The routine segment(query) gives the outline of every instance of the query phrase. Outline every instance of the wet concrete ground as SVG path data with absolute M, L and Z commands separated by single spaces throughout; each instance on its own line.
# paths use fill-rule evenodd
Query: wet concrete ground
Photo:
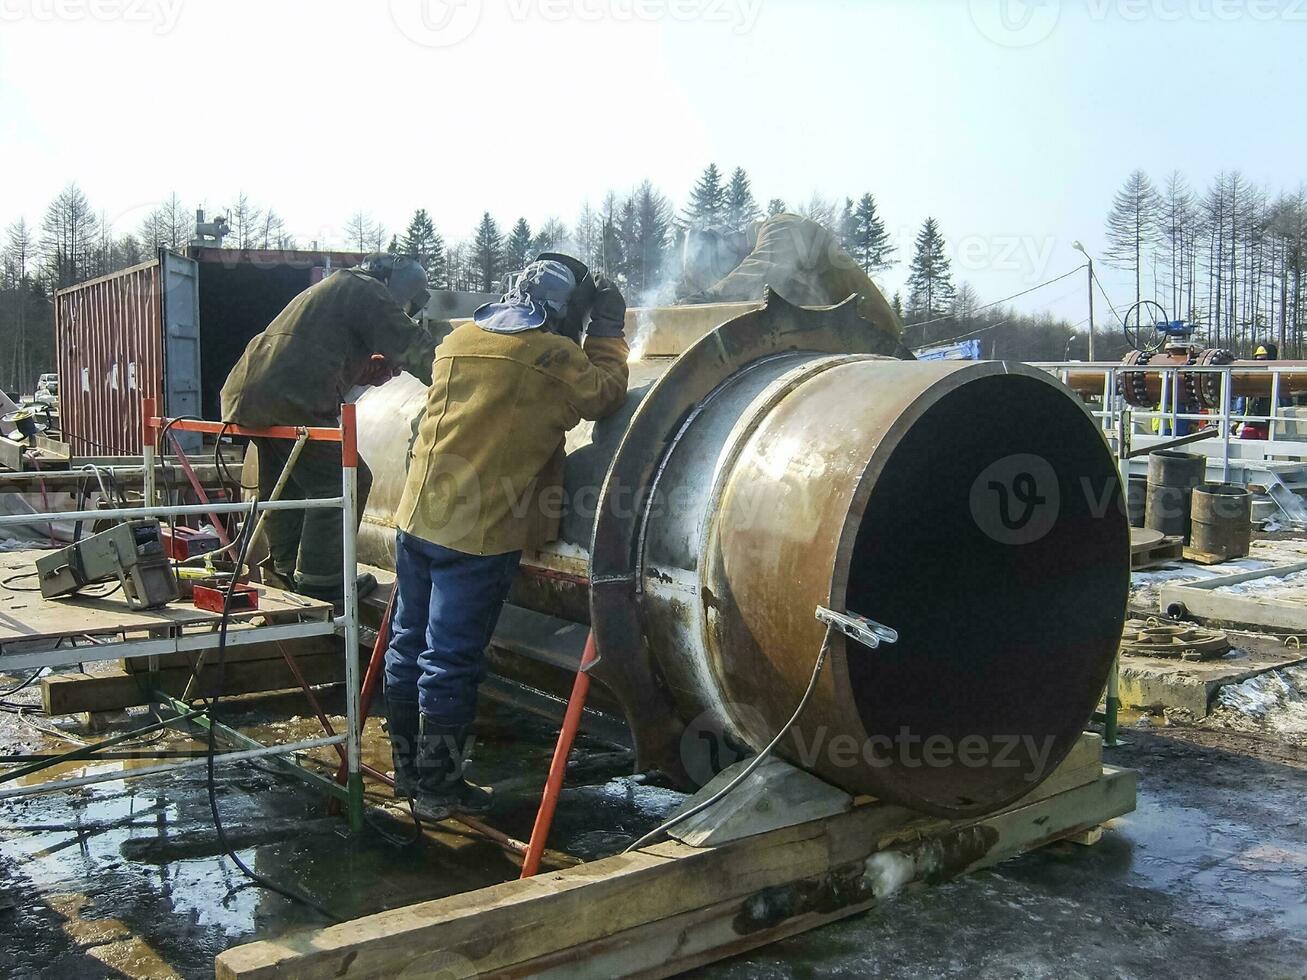
M 1307 976 L 1307 763 L 1302 754 L 1240 733 L 1174 728 L 1129 731 L 1129 746 L 1107 752 L 1108 762 L 1141 770 L 1139 811 L 1115 822 L 1094 848 L 1059 845 L 955 882 L 906 892 L 880 909 L 699 972 L 716 977 L 884 976 L 1080 977 Z M 322 923 L 314 912 L 253 886 L 218 852 L 202 772 L 115 782 L 19 802 L 0 802 L 0 977 L 210 977 L 214 955 L 226 947 Z M 351 839 L 314 794 L 257 764 L 220 769 L 216 785 L 221 813 L 241 856 L 262 874 L 305 891 L 344 918 L 515 878 L 515 864 L 495 845 L 449 830 L 404 848 L 373 830 Z M 552 844 L 587 858 L 607 853 L 656 824 L 681 798 L 670 791 L 605 776 L 622 768 L 610 745 L 586 743 L 595 785 L 565 793 Z M 492 822 L 518 838 L 528 834 L 554 733 L 550 725 L 500 709 L 483 717 L 474 776 L 509 790 Z M 311 736 L 316 726 L 297 697 L 252 702 L 234 719 L 258 737 L 281 740 Z M 57 746 L 0 715 L 0 742 L 40 751 Z M 381 763 L 385 745 L 372 723 L 368 761 Z M 389 836 L 412 830 L 397 820 L 383 825 Z M 195 746 L 172 738 L 168 748 Z

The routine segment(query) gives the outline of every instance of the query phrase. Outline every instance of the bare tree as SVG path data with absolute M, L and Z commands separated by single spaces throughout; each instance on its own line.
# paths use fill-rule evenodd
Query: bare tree
M 238 194 L 237 202 L 228 209 L 228 223 L 232 232 L 226 241 L 237 249 L 248 249 L 257 247 L 262 216 L 262 209 L 253 205 L 244 191 Z
M 46 268 L 45 275 L 53 288 L 63 288 L 87 278 L 92 272 L 99 223 L 83 192 L 74 183 L 67 186 L 48 206 L 43 222 L 41 248 Z
M 1108 245 L 1105 254 L 1108 263 L 1133 272 L 1135 277 L 1135 303 L 1143 298 L 1142 282 L 1145 253 L 1155 238 L 1160 205 L 1157 193 L 1146 173 L 1138 169 L 1132 172 L 1116 195 L 1107 219 L 1106 237 Z

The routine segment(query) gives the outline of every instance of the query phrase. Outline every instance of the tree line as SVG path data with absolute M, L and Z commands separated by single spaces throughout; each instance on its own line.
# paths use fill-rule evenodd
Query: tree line
M 648 179 L 626 192 L 610 191 L 596 204 L 584 203 L 571 224 L 552 216 L 534 228 L 524 216 L 503 224 L 488 210 L 468 235 L 446 238 L 425 207 L 416 209 L 404 230 L 392 232 L 366 210 L 357 210 L 346 219 L 336 245 L 358 252 L 388 251 L 415 257 L 425 265 L 432 289 L 499 292 L 510 273 L 541 251 L 567 251 L 617 281 L 634 306 L 673 302 L 684 238 L 692 228 L 741 233 L 761 219 L 792 210 L 824 225 L 866 272 L 874 277 L 899 264 L 898 248 L 887 229 L 873 192 L 833 199 L 816 193 L 793 206 L 778 197 L 761 200 L 743 166 L 724 171 L 712 162 L 703 169 L 680 209 Z M 54 368 L 51 300 L 55 290 L 149 260 L 160 247 L 183 251 L 195 233 L 195 214 L 174 193 L 148 212 L 136 227 L 120 230 L 94 207 L 76 184 L 69 184 L 47 207 L 37 228 L 20 217 L 7 226 L 0 269 L 0 379 L 8 390 L 30 390 L 38 373 Z M 907 339 L 914 347 L 937 343 L 973 329 L 979 320 L 972 314 L 979 302 L 968 283 L 954 284 L 945 237 L 936 219 L 927 217 L 912 244 L 904 294 L 894 293 L 892 303 L 908 326 Z M 277 211 L 240 193 L 224 212 L 230 230 L 222 247 L 290 250 L 300 245 Z M 1028 327 L 1041 321 L 1016 317 Z M 1064 344 L 1055 337 L 1042 347 Z
M 1292 192 L 1273 192 L 1252 182 L 1238 170 L 1220 171 L 1203 191 L 1195 190 L 1181 171 L 1169 173 L 1159 188 L 1145 171 L 1133 170 L 1116 195 L 1106 219 L 1106 262 L 1129 273 L 1133 279 L 1132 302 L 1157 301 L 1172 319 L 1183 319 L 1197 328 L 1199 338 L 1207 344 L 1246 353 L 1264 341 L 1278 342 L 1282 356 L 1302 357 L 1307 319 L 1304 261 L 1307 244 L 1307 186 Z

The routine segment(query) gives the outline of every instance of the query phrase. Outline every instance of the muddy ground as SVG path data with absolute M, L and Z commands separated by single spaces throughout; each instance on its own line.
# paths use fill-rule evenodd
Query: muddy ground
M 1087 977 L 1307 976 L 1307 763 L 1302 750 L 1275 738 L 1211 727 L 1130 728 L 1127 745 L 1107 751 L 1108 762 L 1140 770 L 1139 810 L 1114 822 L 1097 846 L 1057 845 L 951 883 L 908 891 L 880 909 L 699 972 L 716 977 L 884 976 Z M 219 853 L 203 772 L 115 781 L 68 793 L 0 803 L 0 975 L 7 977 L 209 977 L 214 954 L 229 946 L 321 923 L 315 912 L 252 885 Z M 266 768 L 250 765 L 219 770 L 215 787 L 222 817 L 239 855 L 259 873 L 303 891 L 344 918 L 513 878 L 514 864 L 497 846 L 449 830 L 410 846 L 394 840 L 412 827 L 376 814 L 368 832 L 351 839 L 311 792 Z M 678 793 L 606 775 L 621 771 L 626 759 L 609 744 L 586 742 L 592 785 L 565 793 L 554 843 L 580 856 L 597 857 L 653 825 L 682 799 Z M 495 824 L 518 837 L 527 835 L 553 732 L 547 724 L 499 708 L 482 719 L 477 772 L 507 791 Z M 297 697 L 245 702 L 231 719 L 264 738 L 301 738 L 314 730 Z M 40 751 L 54 743 L 5 712 L 0 739 Z M 368 758 L 380 762 L 385 746 L 371 726 Z M 181 751 L 199 744 L 172 736 L 160 745 Z

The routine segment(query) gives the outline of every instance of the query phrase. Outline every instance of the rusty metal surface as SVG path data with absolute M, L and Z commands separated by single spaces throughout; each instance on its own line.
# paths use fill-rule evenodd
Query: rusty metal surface
M 1191 548 L 1208 560 L 1226 560 L 1247 556 L 1250 550 L 1252 526 L 1251 522 L 1252 494 L 1246 487 L 1231 484 L 1203 483 L 1192 489 L 1191 504 Z
M 161 393 L 163 380 L 160 267 L 157 260 L 56 292 L 55 299 L 55 328 L 63 437 L 77 453 L 135 454 L 141 452 L 141 398 Z
M 1269 362 L 1262 361 L 1216 360 L 1216 364 L 1230 363 L 1234 368 L 1231 389 L 1231 397 L 1269 397 L 1272 389 L 1272 375 L 1264 369 Z M 1137 407 L 1155 408 L 1161 397 L 1161 375 L 1155 371 L 1118 372 L 1118 387 L 1129 403 Z M 1100 367 L 1068 370 L 1065 384 L 1079 394 L 1092 397 L 1102 395 L 1107 373 Z M 1279 367 L 1293 369 L 1280 372 L 1281 392 L 1286 395 L 1307 393 L 1307 361 L 1277 361 L 1272 363 Z M 1218 380 L 1220 375 L 1200 372 L 1180 373 L 1188 385 L 1203 378 L 1199 391 L 1203 395 L 1202 408 L 1219 409 L 1219 389 Z M 1188 358 L 1157 354 L 1147 359 L 1146 364 L 1152 367 L 1181 367 L 1188 363 Z M 1251 369 L 1242 374 L 1239 367 Z M 1138 356 L 1127 355 L 1135 361 L 1139 360 Z M 1122 367 L 1131 366 L 1124 360 Z
M 774 298 L 715 328 L 677 357 L 636 363 L 625 412 L 568 437 L 567 494 L 601 485 L 591 511 L 576 514 L 560 540 L 525 558 L 514 602 L 580 622 L 578 603 L 589 583 L 589 614 L 603 657 L 593 675 L 624 707 L 642 767 L 659 767 L 684 784 L 702 783 L 740 750 L 759 750 L 789 717 L 808 681 L 822 636 L 816 606 L 860 612 L 900 630 L 900 644 L 873 652 L 848 649 L 840 638 L 797 732 L 779 751 L 840 787 L 948 816 L 991 811 L 1030 791 L 1074 743 L 1099 696 L 1120 639 L 1129 573 L 1128 530 L 1117 471 L 1091 417 L 1045 373 L 1011 363 L 902 362 L 889 357 L 898 346 L 869 332 L 850 303 L 826 310 L 801 309 Z M 387 386 L 360 400 L 361 444 L 376 477 L 359 553 L 385 560 L 388 538 L 419 393 Z M 981 476 L 1013 459 L 1040 470 L 1041 489 L 1057 500 L 1052 517 L 1033 540 L 1010 541 L 975 517 L 974 488 Z M 918 738 L 1039 740 L 1040 758 L 936 768 L 859 755 L 873 741 L 905 729 Z M 852 762 L 830 755 L 836 738 L 853 746 Z

